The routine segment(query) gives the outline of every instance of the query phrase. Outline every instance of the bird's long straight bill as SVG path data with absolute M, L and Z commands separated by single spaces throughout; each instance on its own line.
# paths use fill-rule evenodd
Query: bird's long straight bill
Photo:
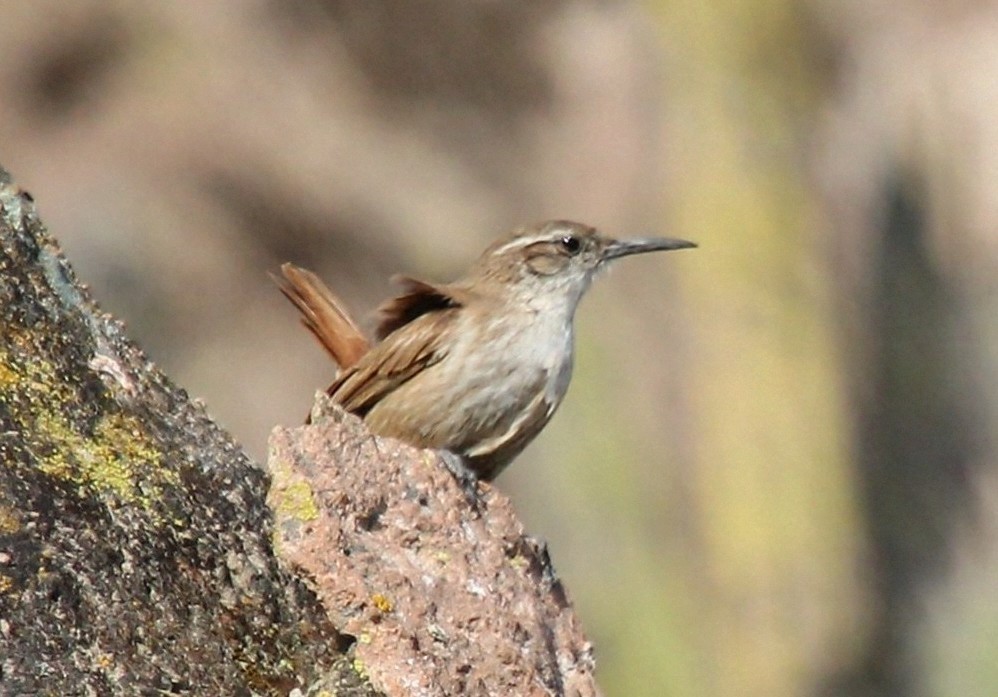
M 672 238 L 645 238 L 647 239 L 614 240 L 606 248 L 603 255 L 603 262 L 629 255 L 658 251 L 666 251 L 697 247 L 696 243 L 682 239 Z

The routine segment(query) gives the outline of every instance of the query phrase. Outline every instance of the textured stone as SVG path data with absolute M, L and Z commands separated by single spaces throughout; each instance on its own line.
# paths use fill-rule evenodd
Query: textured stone
M 341 650 L 343 644 L 314 595 L 279 563 L 271 548 L 272 518 L 265 501 L 267 476 L 245 456 L 240 447 L 126 338 L 122 326 L 97 308 L 38 219 L 31 199 L 0 169 L 0 540 L 0 693 L 5 695 L 282 694 L 320 684 L 337 686 L 339 695 L 373 695 Z
M 507 498 L 489 484 L 478 484 L 474 492 L 463 488 L 435 454 L 371 435 L 359 420 L 319 396 L 310 426 L 276 429 L 271 438 L 270 465 L 273 483 L 269 501 L 276 512 L 278 553 L 302 571 L 325 606 L 337 630 L 355 638 L 357 667 L 386 695 L 595 695 L 593 652 L 543 546 L 526 535 Z

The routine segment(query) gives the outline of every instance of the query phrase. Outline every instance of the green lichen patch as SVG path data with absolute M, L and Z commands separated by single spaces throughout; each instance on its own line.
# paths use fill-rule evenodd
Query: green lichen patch
M 17 511 L 5 505 L 0 504 L 0 535 L 8 535 L 13 533 L 20 529 L 21 525 L 20 517 Z
M 10 423 L 8 427 L 20 433 L 25 447 L 30 450 L 38 471 L 57 479 L 72 483 L 92 494 L 127 505 L 137 505 L 150 512 L 165 488 L 179 483 L 178 473 L 162 466 L 162 455 L 153 445 L 136 418 L 107 405 L 86 433 L 80 429 L 85 419 L 75 418 L 80 401 L 79 388 L 60 379 L 52 365 L 44 360 L 20 361 L 13 353 L 0 351 L 0 407 Z
M 301 522 L 305 522 L 318 519 L 319 510 L 315 501 L 312 489 L 307 481 L 301 480 L 289 484 L 284 488 L 283 493 L 278 502 L 277 512 L 278 518 L 284 520 L 291 519 Z
M 268 502 L 275 513 L 277 520 L 283 524 L 308 522 L 317 519 L 319 515 L 319 509 L 315 499 L 315 495 L 308 481 L 296 474 L 290 462 L 278 457 L 270 456 L 268 465 L 270 472 L 272 483 L 268 497 Z

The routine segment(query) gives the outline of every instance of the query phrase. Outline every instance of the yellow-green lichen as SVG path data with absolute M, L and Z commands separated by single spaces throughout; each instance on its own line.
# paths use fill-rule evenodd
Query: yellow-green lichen
M 371 596 L 371 602 L 380 613 L 390 613 L 393 609 L 393 604 L 390 598 L 380 593 L 376 593 Z
M 17 511 L 5 505 L 0 505 L 0 534 L 11 534 L 19 530 L 21 526 L 20 518 Z
M 290 483 L 283 487 L 282 492 L 277 502 L 276 511 L 278 518 L 284 521 L 291 520 L 302 522 L 312 521 L 318 518 L 319 512 L 311 486 L 307 481 L 299 480 Z
M 4 386 L 12 384 L 16 381 L 17 374 L 4 362 L 0 362 L 0 386 Z M 0 358 L 5 357 L 1 353 Z
M 284 553 L 284 548 L 283 544 L 284 538 L 284 533 L 279 526 L 275 526 L 271 531 L 270 538 L 271 547 L 275 555 L 279 557 L 282 557 Z
M 366 680 L 370 679 L 367 670 L 367 669 L 363 661 L 359 658 L 354 658 L 352 662 L 352 666 L 354 670 L 362 679 Z
M 79 396 L 74 388 L 59 377 L 51 363 L 37 358 L 28 363 L 11 360 L 9 354 L 0 351 L 0 399 L 13 422 L 13 427 L 22 434 L 22 441 L 35 458 L 39 471 L 55 478 L 72 482 L 94 494 L 111 496 L 119 502 L 138 506 L 150 511 L 165 487 L 179 484 L 179 474 L 162 466 L 162 454 L 144 432 L 142 425 L 135 417 L 112 410 L 100 416 L 90 433 L 82 433 L 71 416 Z
M 517 555 L 509 559 L 510 566 L 519 571 L 529 568 L 530 562 L 527 558 L 521 555 Z

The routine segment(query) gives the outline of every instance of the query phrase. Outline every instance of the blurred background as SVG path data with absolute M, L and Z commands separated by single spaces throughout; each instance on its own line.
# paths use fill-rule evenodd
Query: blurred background
M 599 282 L 579 311 L 577 373 L 565 404 L 545 433 L 499 480 L 534 535 L 545 538 L 597 650 L 600 681 L 607 695 L 917 697 L 998 694 L 998 118 L 998 4 L 981 0 L 647 0 L 259 0 L 200 2 L 34 0 L 0 6 L 0 161 L 31 194 L 80 275 L 166 372 L 195 396 L 261 461 L 272 425 L 298 423 L 334 370 L 266 276 L 286 259 L 316 269 L 362 317 L 392 291 L 387 278 L 400 270 L 437 281 L 455 278 L 494 236 L 519 223 L 554 217 L 581 219 L 617 236 L 664 234 L 697 240 L 700 250 L 626 260 Z

